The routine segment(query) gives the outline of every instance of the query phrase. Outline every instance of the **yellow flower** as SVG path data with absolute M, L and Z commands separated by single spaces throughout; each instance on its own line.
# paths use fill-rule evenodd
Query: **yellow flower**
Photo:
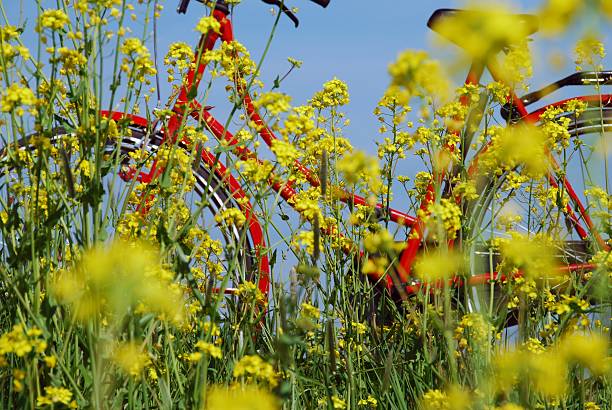
M 606 56 L 603 43 L 593 36 L 586 36 L 577 42 L 575 49 L 576 59 L 575 58 L 576 71 L 582 71 L 585 65 L 587 69 L 602 70 L 601 60 Z
M 342 81 L 334 77 L 335 78 L 323 84 L 323 90 L 316 93 L 309 102 L 315 109 L 320 109 L 345 105 L 350 101 L 348 91 L 348 86 Z
M 14 83 L 4 90 L 0 101 L 1 105 L 0 110 L 3 112 L 11 112 L 17 109 L 17 114 L 22 116 L 23 110 L 19 107 L 27 105 L 34 105 L 36 102 L 36 98 L 34 93 L 30 88 L 22 87 L 18 83 Z
M 334 395 L 331 397 L 332 405 L 333 409 L 336 410 L 336 409 L 341 410 L 339 409 L 343 410 L 347 408 L 346 402 L 343 399 L 336 395 Z
M 272 144 L 271 149 L 276 156 L 277 160 L 279 164 L 286 167 L 292 165 L 299 157 L 299 153 L 297 149 L 289 142 L 283 141 L 284 140 L 275 139 Z
M 607 339 L 595 333 L 581 334 L 574 333 L 563 338 L 560 344 L 559 349 L 564 358 L 571 363 L 576 363 L 585 367 L 594 374 L 601 375 L 605 374 L 610 370 L 612 363 L 608 355 L 609 347 L 609 343 Z
M 399 55 L 395 62 L 389 65 L 388 70 L 391 77 L 391 85 L 387 91 L 387 95 L 394 95 L 400 104 L 407 104 L 410 98 L 417 96 L 436 96 L 446 100 L 449 93 L 449 82 L 446 77 L 439 62 L 431 59 L 426 52 L 415 50 L 406 50 Z
M 220 29 L 221 27 L 219 22 L 212 16 L 204 16 L 199 21 L 196 26 L 196 30 L 203 34 L 205 34 L 211 31 L 218 33 L 220 33 Z
M 60 403 L 68 406 L 72 408 L 71 401 L 73 395 L 71 391 L 65 388 L 61 387 L 46 386 L 44 389 L 46 394 L 42 396 L 38 396 L 36 404 L 41 407 L 48 405 L 52 406 L 57 403 Z
M 61 62 L 62 66 L 62 74 L 73 73 L 77 72 L 79 69 L 83 69 L 87 62 L 87 58 L 80 52 L 76 50 L 72 50 L 65 47 L 62 47 L 57 50 L 58 57 L 51 61 L 55 62 L 56 61 Z
M 276 92 L 265 92 L 258 96 L 257 100 L 254 101 L 254 106 L 257 108 L 263 107 L 273 116 L 277 116 L 282 113 L 289 111 L 291 107 L 290 105 L 291 97 L 285 94 Z
M 54 355 L 50 355 L 52 356 L 47 356 L 43 357 L 43 359 L 48 368 L 53 368 L 56 366 L 57 360 L 56 356 Z
M 247 379 L 251 378 L 267 382 L 272 387 L 278 386 L 278 376 L 272 365 L 266 362 L 258 355 L 245 355 L 234 365 L 233 376 L 235 378 L 246 377 Z
M 510 9 L 506 5 L 497 3 L 493 5 L 477 5 L 468 12 L 462 14 L 460 18 L 446 17 L 440 18 L 436 23 L 434 29 L 444 37 L 458 44 L 471 56 L 476 59 L 486 59 L 499 51 L 499 47 L 508 44 L 516 44 L 524 40 L 537 27 L 533 27 L 528 24 L 518 24 Z
M 240 170 L 241 175 L 250 182 L 255 183 L 266 182 L 271 175 L 274 165 L 266 160 L 261 161 L 261 162 L 256 159 L 248 159 L 243 161 L 237 161 L 236 165 Z
M 291 198 L 290 202 L 294 207 L 297 212 L 299 212 L 302 218 L 311 222 L 318 217 L 320 221 L 323 219 L 321 210 L 318 202 L 321 195 L 320 189 L 312 187 L 305 191 L 300 192 Z
M 299 231 L 295 236 L 292 241 L 292 246 L 298 249 L 303 246 L 307 247 L 306 248 L 306 252 L 310 255 L 314 255 L 315 248 L 314 237 L 314 231 Z M 321 251 L 323 246 L 319 242 L 319 251 Z
M 458 232 L 461 228 L 461 219 L 462 215 L 461 208 L 452 200 L 444 198 L 438 203 L 430 203 L 427 213 L 419 209 L 418 214 L 424 221 L 428 229 L 428 233 L 432 238 L 437 240 L 441 239 L 440 236 L 442 234 L 451 239 L 455 238 Z
M 357 404 L 359 405 L 357 406 L 366 406 L 372 408 L 377 408 L 378 401 L 373 397 L 370 395 L 368 395 L 368 397 L 364 399 L 360 399 Z
M 498 406 L 493 409 L 496 410 L 523 410 L 525 409 L 521 406 L 517 404 L 513 403 L 506 403 L 501 406 Z
M 501 59 L 500 64 L 501 74 L 505 83 L 513 87 L 520 87 L 527 92 L 528 88 L 527 80 L 532 76 L 533 71 L 531 54 L 526 39 L 512 46 L 506 54 Z
M 421 404 L 424 410 L 443 410 L 452 408 L 451 403 L 449 403 L 448 397 L 446 393 L 438 389 L 431 389 L 424 393 L 421 399 Z
M 418 257 L 414 267 L 416 275 L 421 279 L 427 281 L 434 281 L 447 279 L 456 274 L 459 273 L 463 262 L 461 255 L 448 250 L 447 251 L 440 249 L 433 252 L 424 253 Z
M 254 282 L 246 281 L 239 284 L 236 294 L 238 296 L 243 300 L 251 302 L 264 303 L 267 301 L 265 296 L 257 286 Z
M 554 35 L 561 32 L 571 23 L 573 18 L 579 14 L 580 10 L 584 7 L 585 3 L 581 0 L 547 0 L 542 6 L 538 14 L 542 32 L 548 35 Z
M 385 229 L 381 229 L 377 232 L 371 233 L 367 233 L 364 239 L 364 246 L 366 250 L 370 253 L 387 252 L 398 252 L 402 250 L 405 245 L 403 242 L 398 242 L 396 243 L 394 238 L 389 231 Z
M 207 394 L 207 401 L 205 409 L 212 410 L 224 409 L 241 410 L 275 410 L 280 409 L 279 403 L 276 397 L 267 391 L 254 386 L 246 385 L 228 387 L 220 386 L 213 386 Z
M 501 242 L 501 252 L 504 258 L 503 262 L 502 269 L 507 272 L 515 268 L 521 269 L 528 278 L 556 277 L 558 274 L 556 270 L 557 263 L 554 256 L 555 252 L 552 243 L 543 236 L 539 236 L 531 238 L 515 232 L 511 232 L 512 239 Z
M 0 336 L 0 357 L 12 352 L 19 357 L 23 357 L 33 351 L 38 354 L 43 353 L 47 346 L 47 344 L 41 337 L 42 333 L 39 329 L 35 327 L 27 329 L 21 324 L 15 324 L 11 331 Z
M 221 359 L 222 357 L 222 352 L 220 348 L 211 343 L 206 342 L 202 341 L 197 341 L 199 342 L 196 342 L 195 346 L 200 352 L 205 353 L 209 356 L 213 358 Z
M 130 376 L 139 378 L 142 374 L 143 369 L 151 362 L 148 354 L 142 351 L 141 345 L 134 342 L 129 342 L 121 344 L 115 348 L 112 357 L 116 365 L 125 373 Z
M 337 170 L 343 174 L 346 182 L 350 184 L 356 184 L 363 180 L 366 184 L 369 192 L 376 193 L 380 191 L 382 185 L 380 175 L 380 170 L 378 162 L 374 157 L 371 157 L 361 151 L 357 151 L 353 153 L 346 155 L 337 162 Z
M 62 303 L 70 305 L 78 320 L 88 320 L 96 318 L 103 313 L 119 319 L 131 309 L 140 306 L 146 311 L 157 312 L 163 319 L 182 320 L 182 290 L 170 287 L 175 274 L 163 268 L 158 251 L 145 243 L 117 241 L 109 246 L 98 246 L 86 252 L 74 269 L 59 274 L 52 285 L 52 293 Z
M 534 388 L 546 397 L 558 397 L 564 394 L 567 388 L 567 384 L 566 380 L 567 374 L 567 364 L 555 351 L 548 352 L 529 356 L 529 366 L 528 374 L 532 379 L 534 383 Z
M 194 52 L 192 48 L 186 43 L 182 42 L 175 42 L 170 45 L 169 50 L 164 59 L 164 64 L 171 66 L 175 66 L 182 70 L 188 68 L 194 59 Z
M 215 215 L 215 220 L 219 223 L 223 222 L 228 225 L 234 225 L 238 227 L 242 227 L 246 221 L 246 217 L 240 209 L 236 208 L 228 208 Z
M 156 70 L 152 61 L 148 50 L 139 38 L 127 38 L 123 43 L 121 47 L 121 51 L 125 56 L 122 61 L 121 70 L 129 74 L 131 81 L 147 82 L 146 77 L 155 74 Z
M 314 306 L 306 302 L 305 302 L 301 304 L 301 312 L 303 316 L 309 319 L 316 320 L 320 319 L 320 310 Z
M 59 30 L 64 29 L 65 25 L 69 23 L 69 19 L 65 12 L 61 10 L 45 10 L 40 16 L 39 23 L 37 27 L 37 31 L 40 31 L 41 29 L 48 28 L 52 30 Z
M 508 171 L 512 170 L 518 166 L 524 165 L 524 172 L 531 177 L 537 177 L 543 174 L 548 168 L 548 158 L 546 154 L 546 136 L 541 128 L 526 124 L 504 128 L 496 126 L 492 126 L 487 130 L 487 134 L 491 139 L 491 143 L 489 149 L 481 156 L 480 169 L 485 172 L 501 175 L 504 171 Z

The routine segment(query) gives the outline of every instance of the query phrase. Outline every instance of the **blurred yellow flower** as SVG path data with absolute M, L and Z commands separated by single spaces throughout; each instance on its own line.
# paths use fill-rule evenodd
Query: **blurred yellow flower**
M 604 70 L 601 61 L 606 55 L 603 43 L 597 38 L 591 35 L 587 35 L 578 41 L 575 48 L 576 59 L 575 57 L 576 71 L 581 71 L 585 69 L 596 70 Z
M 610 346 L 608 338 L 595 333 L 590 333 L 582 334 L 574 333 L 564 337 L 559 346 L 559 350 L 562 355 L 568 362 L 578 364 L 585 367 L 591 372 L 597 375 L 604 375 L 612 369 L 612 360 L 608 354 Z
M 423 96 L 434 96 L 440 98 L 444 101 L 449 96 L 450 84 L 439 62 L 431 59 L 425 51 L 411 50 L 406 50 L 399 55 L 395 62 L 389 65 L 388 70 L 391 77 L 391 84 L 389 88 L 386 92 L 386 95 L 393 95 L 400 104 L 407 104 L 412 97 Z
M 361 151 L 357 151 L 346 155 L 337 162 L 337 170 L 342 173 L 347 184 L 357 184 L 364 181 L 367 191 L 375 194 L 379 193 L 382 185 L 380 168 L 378 162 L 375 157 L 372 157 Z
M 146 243 L 116 241 L 107 246 L 101 245 L 88 250 L 73 269 L 59 273 L 51 287 L 52 293 L 60 302 L 71 306 L 76 317 L 80 320 L 94 319 L 103 313 L 111 315 L 117 320 L 138 306 L 140 311 L 156 312 L 166 319 L 181 321 L 183 311 L 182 294 L 179 289 L 170 287 L 173 277 L 173 273 L 163 269 L 158 251 Z
M 414 269 L 417 277 L 425 281 L 434 281 L 447 279 L 454 275 L 458 274 L 461 270 L 463 262 L 462 256 L 451 250 L 437 249 L 436 250 L 420 254 L 415 262 Z
M 204 409 L 213 410 L 225 409 L 226 410 L 275 410 L 280 409 L 279 401 L 274 395 L 267 391 L 255 386 L 243 385 L 229 387 L 221 386 L 215 386 L 210 389 L 207 394 L 207 402 Z
M 130 376 L 138 378 L 141 376 L 144 369 L 151 361 L 149 355 L 143 351 L 143 348 L 141 344 L 133 342 L 129 342 L 125 343 L 121 343 L 113 349 L 112 356 L 113 362 L 125 373 Z
M 551 240 L 541 235 L 531 237 L 515 232 L 511 232 L 512 238 L 501 242 L 501 251 L 503 258 L 501 270 L 505 272 L 509 272 L 516 268 L 520 269 L 527 278 L 552 278 L 559 277 L 560 274 L 557 268 L 558 263 L 555 258 L 555 249 Z

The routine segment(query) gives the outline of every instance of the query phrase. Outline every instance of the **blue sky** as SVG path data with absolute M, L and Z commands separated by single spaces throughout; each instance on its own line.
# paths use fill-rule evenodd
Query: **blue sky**
M 336 76 L 348 83 L 352 101 L 346 109 L 347 115 L 351 120 L 350 137 L 358 147 L 373 152 L 377 126 L 372 110 L 388 84 L 387 66 L 404 49 L 423 49 L 438 57 L 448 57 L 451 46 L 442 51 L 435 41 L 437 35 L 426 28 L 426 21 L 436 8 L 459 7 L 465 2 L 444 0 L 423 2 L 391 0 L 332 0 L 326 10 L 306 0 L 287 0 L 288 4 L 299 8 L 300 27 L 296 29 L 288 18 L 282 18 L 271 48 L 262 68 L 262 78 L 269 87 L 274 78 L 288 69 L 287 57 L 294 57 L 304 62 L 301 69 L 293 72 L 283 84 L 282 91 L 292 96 L 294 104 L 303 104 L 326 81 Z M 256 0 L 245 0 L 235 10 L 233 18 L 236 38 L 249 48 L 253 57 L 258 59 L 264 47 L 274 18 L 268 5 Z M 535 34 L 533 46 L 544 59 L 535 60 L 534 86 L 539 86 L 573 72 L 571 39 L 577 35 L 572 32 L 568 37 L 554 41 L 545 40 Z M 166 2 L 160 21 L 160 50 L 166 50 L 168 44 L 178 39 L 194 44 L 196 38 L 193 28 L 205 10 L 200 4 L 192 0 L 188 15 L 179 15 L 174 12 L 176 1 Z M 548 57 L 553 53 L 564 55 L 569 63 L 559 72 L 545 67 Z M 516 8 L 525 13 L 536 11 L 539 2 L 524 0 Z M 610 26 L 602 30 L 606 39 L 610 39 Z
M 440 48 L 439 37 L 426 27 L 426 20 L 436 8 L 460 7 L 467 2 L 443 0 L 421 2 L 405 0 L 333 0 L 326 10 L 306 0 L 287 0 L 287 5 L 299 7 L 300 27 L 296 29 L 288 18 L 282 17 L 269 53 L 262 68 L 262 78 L 269 88 L 274 78 L 285 73 L 289 67 L 287 56 L 304 61 L 302 68 L 293 72 L 283 84 L 281 90 L 293 97 L 293 105 L 303 104 L 328 80 L 336 76 L 348 83 L 352 102 L 344 109 L 352 123 L 346 130 L 346 135 L 359 148 L 374 154 L 376 149 L 374 141 L 380 138 L 377 132 L 378 125 L 372 111 L 388 83 L 387 66 L 403 49 L 425 49 L 436 57 L 448 59 L 454 47 Z M 578 29 L 562 39 L 548 40 L 537 34 L 533 36 L 533 47 L 536 57 L 532 90 L 573 72 L 572 56 L 573 42 L 579 35 Z M 254 59 L 259 59 L 267 40 L 274 18 L 270 6 L 256 0 L 244 0 L 235 10 L 233 17 L 236 38 L 248 47 Z M 158 40 L 160 63 L 172 42 L 183 41 L 195 45 L 199 37 L 193 28 L 207 9 L 193 0 L 186 15 L 178 15 L 175 10 L 179 0 L 159 1 L 164 7 L 159 21 Z M 32 28 L 34 19 L 35 0 L 10 0 L 3 3 L 12 24 L 16 23 L 20 4 Z M 548 57 L 554 53 L 564 56 L 568 63 L 559 71 L 552 70 L 548 64 Z M 529 13 L 536 11 L 541 1 L 514 2 L 517 12 Z M 610 49 L 611 29 L 609 24 L 598 28 Z M 162 102 L 170 94 L 162 75 Z M 130 23 L 135 33 L 142 33 L 142 22 Z M 55 1 L 42 0 L 44 7 L 54 7 Z M 407 173 L 415 173 L 411 164 L 405 164 Z M 607 68 L 612 68 L 609 56 L 606 61 Z M 220 108 L 217 113 L 220 119 L 224 119 Z M 151 41 L 148 45 L 152 51 L 153 46 Z

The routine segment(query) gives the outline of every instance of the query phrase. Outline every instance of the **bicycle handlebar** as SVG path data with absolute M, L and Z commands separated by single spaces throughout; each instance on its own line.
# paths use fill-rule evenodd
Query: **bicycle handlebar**
M 289 17 L 293 22 L 296 27 L 300 24 L 298 19 L 289 8 L 285 7 L 284 0 L 262 0 L 264 3 L 274 5 L 279 7 L 283 13 Z M 177 13 L 181 14 L 185 14 L 189 6 L 190 0 L 179 0 L 179 4 L 177 8 Z M 229 13 L 229 8 L 227 4 L 224 0 L 218 0 L 214 3 L 216 8 Z M 324 8 L 328 6 L 331 0 L 309 0 L 315 3 Z M 200 2 L 204 2 L 204 0 L 196 0 Z

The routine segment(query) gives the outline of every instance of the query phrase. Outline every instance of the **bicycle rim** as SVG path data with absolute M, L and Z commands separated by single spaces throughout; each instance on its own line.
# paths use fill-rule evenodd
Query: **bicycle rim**
M 560 269 L 586 265 L 602 247 L 592 232 L 585 240 L 578 234 L 567 217 L 566 206 L 568 202 L 575 216 L 580 217 L 576 206 L 570 201 L 562 178 L 555 178 L 556 188 L 551 182 L 529 180 L 519 183 L 510 180 L 521 173 L 521 167 L 496 176 L 480 177 L 478 199 L 466 204 L 466 219 L 471 223 L 467 228 L 467 238 L 464 243 L 470 256 L 469 273 L 477 284 L 466 286 L 463 295 L 466 311 L 483 313 L 500 328 L 514 325 L 518 322 L 516 297 L 517 283 L 512 284 L 513 278 L 520 277 L 525 272 L 506 272 L 498 271 L 504 255 L 492 244 L 519 235 L 537 246 L 539 241 L 549 240 L 547 249 L 553 249 L 553 264 Z M 609 182 L 610 148 L 612 144 L 612 107 L 592 107 L 578 117 L 573 117 L 568 129 L 570 135 L 569 146 L 554 155 L 557 162 L 583 203 L 593 211 L 593 201 L 584 192 L 594 186 L 606 187 Z M 586 273 L 586 269 L 578 269 L 573 278 L 563 281 L 553 281 L 552 291 L 562 291 L 573 285 L 571 281 Z M 602 231 L 605 221 L 595 220 L 594 232 L 605 241 L 607 237 Z M 513 219 L 510 230 L 502 228 L 504 218 L 508 223 Z M 518 301 L 521 305 L 529 304 L 532 295 Z M 574 113 L 564 113 L 559 116 L 572 116 Z M 497 280 L 485 280 L 492 277 Z
M 188 255 L 189 246 L 183 247 L 183 257 L 195 279 L 199 288 L 201 294 L 214 301 L 213 295 L 223 292 L 232 294 L 244 281 L 254 281 L 257 285 L 257 258 L 248 229 L 229 224 L 221 224 L 215 217 L 225 210 L 239 207 L 217 176 L 207 168 L 205 162 L 201 161 L 192 171 L 194 180 L 193 190 L 184 193 L 185 208 L 192 216 L 197 215 L 195 223 L 215 245 L 210 245 L 221 250 L 220 254 L 213 254 L 206 260 L 198 260 L 198 265 L 194 261 L 194 255 Z M 101 181 L 104 191 L 104 198 L 99 206 L 108 211 L 104 213 L 104 218 L 111 221 L 107 236 L 118 236 L 114 230 L 121 224 L 118 209 L 128 210 L 131 214 L 142 212 L 138 209 L 133 209 L 126 203 L 137 182 L 133 179 L 121 179 L 119 172 L 133 166 L 141 171 L 142 161 L 133 158 L 152 158 L 159 151 L 162 140 L 162 135 L 148 135 L 145 130 L 134 127 L 130 129 L 131 135 L 120 138 L 113 142 L 107 142 L 102 150 L 106 158 L 115 158 L 108 173 Z M 79 161 L 80 153 L 73 149 L 75 137 L 58 128 L 48 140 L 54 154 L 45 154 L 45 172 L 58 174 L 59 182 L 65 185 L 76 185 L 66 188 L 66 196 L 76 195 L 85 187 L 79 186 L 78 172 L 83 166 Z M 32 184 L 32 176 L 17 167 L 6 166 L 0 178 L 0 194 L 4 196 L 4 204 L 12 204 L 16 200 L 10 186 L 18 180 L 26 187 Z M 29 153 L 39 158 L 37 149 L 32 143 L 36 136 L 32 135 L 17 143 L 18 151 L 17 156 L 25 156 Z M 86 238 L 79 238 L 74 235 L 76 231 L 64 228 L 62 241 L 83 246 Z M 71 171 L 72 184 L 68 184 L 65 175 L 68 167 Z M 0 160 L 7 160 L 7 150 L 0 150 Z M 2 258 L 7 259 L 11 257 L 3 247 Z M 231 303 L 237 298 L 233 295 L 224 301 Z M 204 271 L 206 275 L 201 277 L 193 272 Z M 62 249 L 56 257 L 62 259 Z M 3 243 L 10 238 L 0 238 Z M 188 279 L 184 277 L 180 280 L 185 283 Z M 176 146 L 179 151 L 186 147 Z M 211 270 L 217 273 L 212 275 Z

